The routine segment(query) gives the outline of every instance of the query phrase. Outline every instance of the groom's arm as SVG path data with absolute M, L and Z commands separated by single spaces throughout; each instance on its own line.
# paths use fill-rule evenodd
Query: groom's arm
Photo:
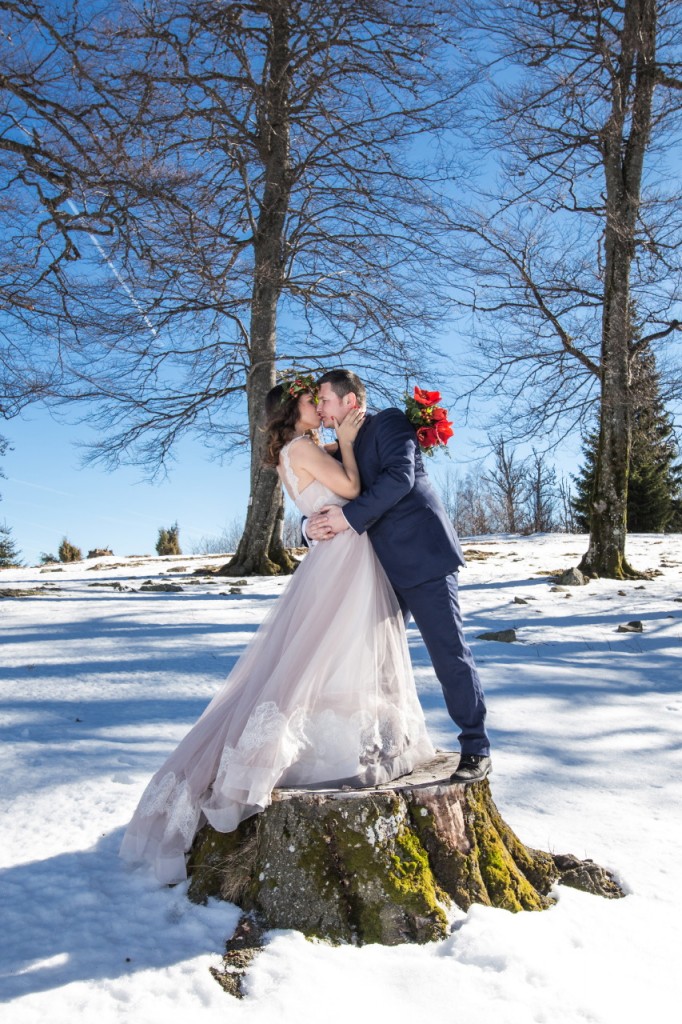
M 415 458 L 417 443 L 415 431 L 403 413 L 397 409 L 388 409 L 375 417 L 375 435 L 373 440 L 377 447 L 381 470 L 374 482 L 357 498 L 352 500 L 343 506 L 343 513 L 350 526 L 358 533 L 363 533 L 412 490 L 415 480 Z

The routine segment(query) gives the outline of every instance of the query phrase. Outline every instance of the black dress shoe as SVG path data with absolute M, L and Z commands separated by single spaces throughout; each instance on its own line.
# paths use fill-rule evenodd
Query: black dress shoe
M 455 783 L 469 783 L 481 781 L 492 771 L 491 757 L 484 755 L 462 754 L 457 770 L 451 775 L 450 782 Z

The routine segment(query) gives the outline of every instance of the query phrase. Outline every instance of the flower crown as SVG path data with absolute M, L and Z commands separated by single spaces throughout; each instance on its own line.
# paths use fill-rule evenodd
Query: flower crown
M 283 390 L 281 400 L 283 404 L 292 398 L 297 399 L 302 393 L 311 392 L 316 403 L 317 401 L 317 385 L 312 375 L 299 374 L 293 377 L 282 377 L 279 382 Z

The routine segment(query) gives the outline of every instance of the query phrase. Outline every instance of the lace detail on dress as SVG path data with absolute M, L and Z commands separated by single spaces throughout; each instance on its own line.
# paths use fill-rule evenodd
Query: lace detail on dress
M 291 493 L 292 497 L 297 504 L 300 499 L 300 491 L 298 485 L 298 479 L 291 465 L 289 453 L 290 446 L 299 441 L 305 439 L 308 435 L 300 435 L 295 437 L 281 449 L 280 456 L 287 484 Z
M 158 779 L 152 779 L 144 793 L 139 805 L 138 814 L 146 819 L 166 815 L 164 834 L 167 838 L 179 834 L 189 847 L 197 828 L 201 812 L 199 807 L 192 795 L 186 779 L 178 780 L 174 772 L 167 772 Z
M 246 760 L 251 752 L 259 750 L 273 743 L 293 725 L 299 727 L 294 730 L 300 735 L 300 724 L 296 721 L 301 715 L 295 714 L 290 722 L 280 711 L 276 703 L 271 701 L 258 705 L 250 715 L 236 746 L 226 745 L 222 753 L 216 774 L 215 789 L 220 789 L 234 765 Z
M 246 753 L 271 741 L 281 732 L 286 723 L 286 718 L 281 713 L 276 703 L 271 701 L 258 705 L 251 714 L 240 737 L 237 748 L 241 752 Z
M 138 806 L 138 813 L 144 817 L 151 817 L 164 811 L 177 784 L 176 775 L 172 772 L 168 772 L 159 778 L 153 778 L 146 788 Z
M 180 834 L 187 849 L 190 847 L 198 825 L 201 814 L 201 810 L 197 802 L 193 798 L 187 780 L 183 779 L 176 788 L 168 819 L 167 831 L 168 835 Z

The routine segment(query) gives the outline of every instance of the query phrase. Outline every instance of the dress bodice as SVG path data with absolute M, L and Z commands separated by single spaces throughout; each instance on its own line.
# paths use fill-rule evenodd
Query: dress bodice
M 289 454 L 291 446 L 299 442 L 314 443 L 311 438 L 306 435 L 299 435 L 286 444 L 281 450 L 279 460 L 280 475 L 288 493 L 303 516 L 312 516 L 324 506 L 333 504 L 344 505 L 347 499 L 342 498 L 318 480 L 313 480 L 300 491 L 298 479 L 291 465 Z

